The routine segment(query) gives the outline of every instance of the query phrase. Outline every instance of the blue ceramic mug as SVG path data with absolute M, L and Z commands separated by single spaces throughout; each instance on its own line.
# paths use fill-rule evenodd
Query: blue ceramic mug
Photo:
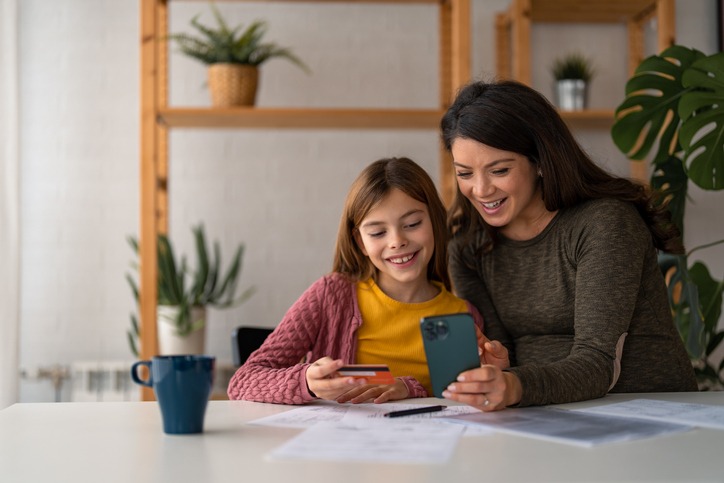
M 206 408 L 212 388 L 215 358 L 211 356 L 197 355 L 172 355 L 168 356 L 154 356 L 151 361 L 144 360 L 134 363 L 131 368 L 131 376 L 135 383 L 153 388 L 161 410 L 164 432 L 168 434 L 190 434 L 203 432 L 203 425 Z M 138 369 L 141 365 L 148 368 L 148 380 L 141 379 L 138 374 Z

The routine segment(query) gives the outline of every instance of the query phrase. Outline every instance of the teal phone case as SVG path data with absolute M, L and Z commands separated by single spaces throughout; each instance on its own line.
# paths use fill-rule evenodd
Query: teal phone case
M 480 366 L 477 343 L 477 339 L 472 316 L 466 313 L 425 317 L 421 319 L 420 326 L 434 396 L 442 398 L 442 392 L 455 380 L 461 372 Z

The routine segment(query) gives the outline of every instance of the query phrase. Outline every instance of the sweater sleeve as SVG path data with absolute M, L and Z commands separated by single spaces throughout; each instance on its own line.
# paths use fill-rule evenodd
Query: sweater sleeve
M 581 211 L 576 222 L 579 228 L 571 232 L 567 255 L 576 266 L 574 303 L 574 338 L 572 347 L 567 357 L 545 364 L 528 364 L 508 369 L 519 377 L 523 388 L 523 394 L 519 406 L 537 405 L 585 400 L 604 396 L 616 381 L 617 364 L 620 364 L 620 352 L 633 316 L 640 289 L 644 261 L 647 251 L 653 249 L 649 231 L 641 218 L 631 205 L 615 202 L 603 202 L 591 205 L 592 209 Z M 549 300 L 567 300 L 564 293 L 549 293 Z
M 287 312 L 278 326 L 267 338 L 261 347 L 251 355 L 244 365 L 239 368 L 231 379 L 228 388 L 228 395 L 231 400 L 247 400 L 260 402 L 286 404 L 303 404 L 316 398 L 309 392 L 306 382 L 306 371 L 310 363 L 300 362 L 313 347 L 325 323 L 323 303 L 325 299 L 326 280 L 322 278 L 309 287 Z

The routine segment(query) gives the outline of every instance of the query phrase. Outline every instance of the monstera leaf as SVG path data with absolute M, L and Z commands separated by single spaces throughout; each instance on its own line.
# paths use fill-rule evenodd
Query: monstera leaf
M 715 190 L 724 189 L 724 53 L 719 53 L 696 61 L 683 73 L 682 84 L 686 91 L 679 104 L 678 114 L 682 120 L 680 135 L 680 142 L 685 151 L 684 159 L 688 169 L 688 177 L 702 189 Z
M 664 201 L 667 205 L 668 210 L 671 212 L 672 220 L 676 225 L 681 233 L 684 233 L 684 222 L 685 208 L 688 190 L 688 178 L 682 160 L 674 156 L 669 156 L 666 160 L 657 164 L 651 176 L 651 187 L 662 195 Z
M 658 148 L 653 163 L 665 162 L 669 155 L 680 151 L 676 134 L 680 124 L 678 109 L 679 101 L 688 89 L 682 87 L 683 72 L 693 63 L 704 56 L 700 51 L 679 46 L 672 46 L 659 55 L 646 58 L 636 70 L 635 75 L 626 83 L 626 98 L 616 110 L 616 120 L 611 131 L 613 139 L 618 148 L 631 159 L 643 159 L 648 155 L 658 138 Z

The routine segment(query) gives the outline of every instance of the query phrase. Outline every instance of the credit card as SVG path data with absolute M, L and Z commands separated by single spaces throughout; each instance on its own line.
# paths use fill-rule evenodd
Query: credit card
M 386 385 L 393 384 L 395 381 L 388 366 L 383 364 L 356 364 L 352 365 L 347 365 L 340 368 L 337 373 L 339 376 L 346 377 L 363 378 L 370 384 L 382 384 Z

